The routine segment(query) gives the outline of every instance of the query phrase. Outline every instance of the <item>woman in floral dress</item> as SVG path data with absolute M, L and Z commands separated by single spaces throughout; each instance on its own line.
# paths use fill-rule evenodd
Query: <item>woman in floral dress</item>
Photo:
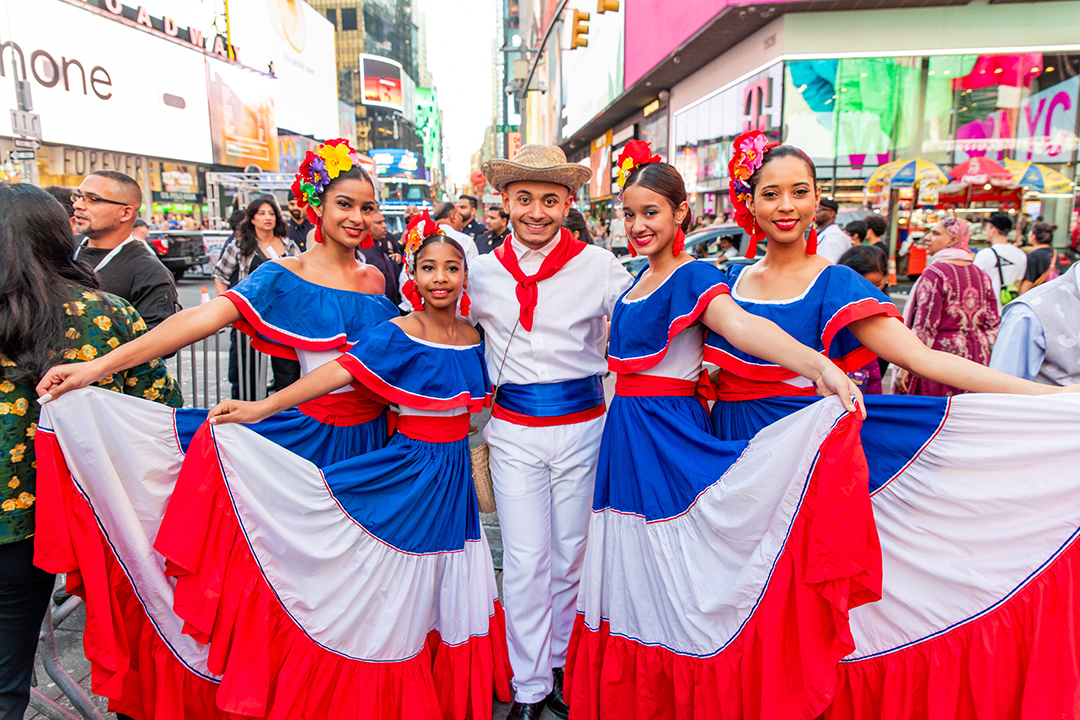
M 33 566 L 37 465 L 34 447 L 39 411 L 33 385 L 51 364 L 89 361 L 146 332 L 145 323 L 128 301 L 97 291 L 98 281 L 91 271 L 73 260 L 75 247 L 68 220 L 59 205 L 47 193 L 27 184 L 0 186 L 0 257 L 6 258 L 0 273 L 0 603 L 5 609 L 0 615 L 0 717 L 22 717 L 27 705 L 38 631 L 53 587 L 53 576 Z M 100 379 L 97 387 L 178 407 L 183 400 L 161 361 L 156 359 Z

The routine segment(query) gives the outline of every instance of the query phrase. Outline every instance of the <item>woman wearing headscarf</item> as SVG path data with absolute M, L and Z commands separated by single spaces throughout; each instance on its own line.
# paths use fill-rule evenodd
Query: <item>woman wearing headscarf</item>
M 934 225 L 929 233 L 932 264 L 926 269 L 913 289 L 905 317 L 905 323 L 928 348 L 949 353 L 987 366 L 1000 321 L 993 290 L 988 276 L 973 264 L 969 244 L 971 233 L 969 224 L 960 218 L 949 217 Z M 897 392 L 914 395 L 949 397 L 966 391 L 899 370 L 896 379 Z

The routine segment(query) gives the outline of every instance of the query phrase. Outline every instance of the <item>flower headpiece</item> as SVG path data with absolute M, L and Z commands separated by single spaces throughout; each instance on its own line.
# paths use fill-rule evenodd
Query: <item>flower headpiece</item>
M 296 174 L 291 190 L 300 208 L 306 208 L 307 217 L 315 226 L 315 242 L 322 242 L 321 219 L 314 210 L 321 202 L 318 196 L 327 186 L 343 172 L 350 171 L 354 164 L 359 165 L 359 158 L 355 150 L 350 147 L 346 139 L 338 138 L 321 143 L 316 150 L 307 152 L 305 158 Z M 361 248 L 370 248 L 374 244 L 369 234 L 361 241 Z
M 624 187 L 630 174 L 639 166 L 652 163 L 661 162 L 660 156 L 651 154 L 651 144 L 638 140 L 630 140 L 626 145 L 617 159 L 617 182 L 620 188 Z
M 758 242 L 766 237 L 747 205 L 753 194 L 749 182 L 753 174 L 762 167 L 770 150 L 782 144 L 778 142 L 769 141 L 766 135 L 760 131 L 754 130 L 741 135 L 734 141 L 732 157 L 728 164 L 730 197 L 735 211 L 733 220 L 750 234 L 750 242 L 745 257 L 754 258 Z M 817 233 L 816 228 L 811 231 L 806 243 L 805 254 L 812 255 L 816 253 Z
M 414 255 L 420 247 L 425 239 L 434 235 L 443 234 L 441 228 L 432 220 L 428 211 L 424 210 L 422 214 L 416 214 L 410 219 L 403 237 L 404 248 L 403 257 L 407 279 L 402 289 L 403 293 L 411 302 L 414 310 L 422 310 L 423 302 L 414 281 L 415 274 Z M 465 308 L 463 314 L 468 314 Z

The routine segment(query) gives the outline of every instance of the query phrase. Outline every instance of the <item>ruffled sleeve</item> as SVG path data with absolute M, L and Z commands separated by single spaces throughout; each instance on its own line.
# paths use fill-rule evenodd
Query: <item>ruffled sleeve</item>
M 343 354 L 337 361 L 355 377 L 354 385 L 363 392 L 374 395 L 388 403 L 421 410 L 439 411 L 467 407 L 470 412 L 478 412 L 491 402 L 491 388 L 482 343 L 471 346 L 451 346 L 428 343 L 410 336 L 394 323 L 386 322 L 373 329 L 365 342 Z
M 316 351 L 338 350 L 345 351 L 362 341 L 372 327 L 398 315 L 397 311 L 385 296 L 328 288 L 306 281 L 280 264 L 265 263 L 243 281 L 222 295 L 234 303 L 243 317 L 233 325 L 252 339 L 252 345 L 258 350 L 278 357 L 296 359 L 296 349 Z
M 609 369 L 620 374 L 637 373 L 655 366 L 665 356 L 671 340 L 681 332 L 695 323 L 714 298 L 729 292 L 726 274 L 710 263 L 694 261 L 681 266 L 647 297 L 627 302 L 624 295 L 616 304 L 612 319 L 612 329 L 609 352 Z M 641 280 L 640 274 L 631 289 Z
M 740 306 L 752 314 L 771 320 L 801 343 L 825 354 L 846 372 L 858 369 L 877 357 L 861 344 L 848 327 L 856 321 L 875 316 L 903 319 L 895 305 L 879 290 L 852 269 L 845 266 L 828 266 L 799 297 L 783 301 L 760 301 L 739 297 L 737 291 L 732 296 Z M 705 360 L 742 378 L 765 382 L 782 381 L 796 376 L 792 372 L 739 350 L 719 334 L 709 331 L 706 336 Z M 735 287 L 741 267 L 732 268 L 729 281 Z

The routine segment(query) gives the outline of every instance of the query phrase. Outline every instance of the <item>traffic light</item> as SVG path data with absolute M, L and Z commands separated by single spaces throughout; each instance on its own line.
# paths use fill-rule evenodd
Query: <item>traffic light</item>
M 586 47 L 588 43 L 587 35 L 589 30 L 588 25 L 590 14 L 575 9 L 573 12 L 572 37 L 570 46 L 571 50 L 580 47 Z
M 620 6 L 620 0 L 598 0 L 597 5 L 597 13 L 602 14 L 609 10 L 614 11 L 618 11 Z

